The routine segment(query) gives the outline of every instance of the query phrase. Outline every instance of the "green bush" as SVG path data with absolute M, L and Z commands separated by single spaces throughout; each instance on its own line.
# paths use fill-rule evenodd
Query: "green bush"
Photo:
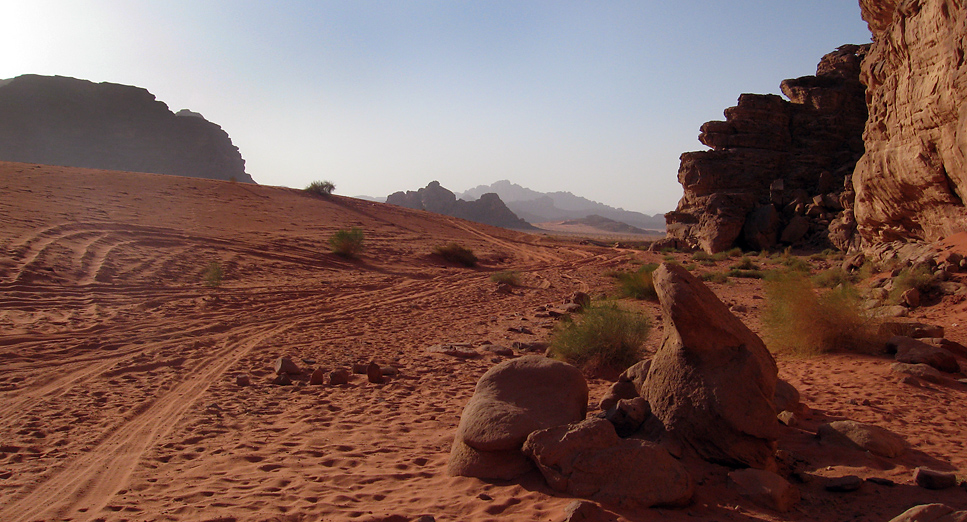
M 435 247 L 433 253 L 450 262 L 456 263 L 468 267 L 475 267 L 479 259 L 474 254 L 472 250 L 464 247 L 456 243 L 451 243 L 444 245 Z
M 863 353 L 878 353 L 886 341 L 878 331 L 876 322 L 862 311 L 861 299 L 851 286 L 845 285 L 821 294 L 817 293 L 804 275 L 793 270 L 771 276 L 765 284 L 766 301 L 763 320 L 766 341 L 771 350 L 804 356 L 839 351 Z
M 759 270 L 760 267 L 753 262 L 751 258 L 747 257 L 743 257 L 740 262 L 732 266 L 731 268 L 737 270 Z
M 729 278 L 728 274 L 721 272 L 709 272 L 704 274 L 700 276 L 701 281 L 723 284 L 729 282 Z
M 652 277 L 652 273 L 658 268 L 657 264 L 652 263 L 643 266 L 636 271 L 630 272 L 615 272 L 610 275 L 615 278 L 619 291 L 622 296 L 640 300 L 646 299 L 651 300 L 657 299 L 657 294 L 655 290 Z
M 224 275 L 224 271 L 221 265 L 218 261 L 212 261 L 206 268 L 202 275 L 203 275 L 204 285 L 211 288 L 216 288 L 220 286 Z
M 521 280 L 519 272 L 515 271 L 502 271 L 494 273 L 490 277 L 491 282 L 502 283 L 517 287 L 521 285 Z
M 925 293 L 931 290 L 935 283 L 935 278 L 929 269 L 926 265 L 921 265 L 911 268 L 905 268 L 894 278 L 892 287 L 889 293 L 888 300 L 893 303 L 899 303 L 902 295 L 907 290 L 915 288 L 921 293 Z
M 650 323 L 647 317 L 641 314 L 625 310 L 612 303 L 590 306 L 574 320 L 564 320 L 558 324 L 550 340 L 550 356 L 567 362 L 582 369 L 586 374 L 594 376 L 615 376 L 640 360 L 643 354 L 643 347 L 650 330 Z
M 727 274 L 728 277 L 742 278 L 761 279 L 765 277 L 767 273 L 761 270 L 755 269 L 741 269 L 733 268 L 728 271 Z
M 356 258 L 363 249 L 364 232 L 360 229 L 355 227 L 349 230 L 341 229 L 334 233 L 329 239 L 329 243 L 333 253 L 346 258 Z
M 839 267 L 834 267 L 821 272 L 812 277 L 813 284 L 822 288 L 834 288 L 840 285 L 849 285 L 855 282 L 853 277 L 841 268 Z
M 334 182 L 329 181 L 313 181 L 303 190 L 309 193 L 322 196 L 327 196 L 331 195 L 335 188 Z

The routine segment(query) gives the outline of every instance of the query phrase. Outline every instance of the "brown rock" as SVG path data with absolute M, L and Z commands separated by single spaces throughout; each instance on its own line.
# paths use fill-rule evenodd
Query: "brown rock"
M 635 388 L 640 396 L 644 389 L 647 378 L 651 365 L 651 359 L 649 358 L 638 362 L 627 369 L 619 376 L 619 381 L 624 381 L 631 382 L 635 387 Z M 632 397 L 622 397 L 625 398 L 634 398 Z
M 301 369 L 288 357 L 279 357 L 274 364 L 274 369 L 277 374 L 286 373 L 292 375 L 297 375 L 301 373 Z
M 367 368 L 367 378 L 370 383 L 379 384 L 383 383 L 385 380 L 380 365 L 372 361 Z
M 331 385 L 341 385 L 348 384 L 350 379 L 351 375 L 350 371 L 345 369 L 339 369 L 332 371 L 329 375 L 329 381 Z
M 762 506 L 781 512 L 787 512 L 800 501 L 801 497 L 798 489 L 780 476 L 770 471 L 755 469 L 734 470 L 728 474 L 730 485 L 738 490 L 739 494 Z
M 622 509 L 637 509 L 660 505 L 680 506 L 688 504 L 694 492 L 694 484 L 687 470 L 665 450 L 640 440 L 619 438 L 610 422 L 593 417 L 578 423 L 541 430 L 530 434 L 522 449 L 536 464 L 552 488 L 574 496 L 588 498 L 604 505 Z
M 236 375 L 236 385 L 243 387 L 251 385 L 251 380 L 249 375 L 243 375 Z
M 896 362 L 891 365 L 891 372 L 912 376 L 925 381 L 940 384 L 951 382 L 953 380 L 946 377 L 937 369 L 925 364 L 913 364 Z
M 895 359 L 899 362 L 914 364 L 926 364 L 946 373 L 956 373 L 960 371 L 960 367 L 954 355 L 947 350 L 904 336 L 894 336 L 887 343 L 887 350 L 895 353 Z
M 586 414 L 588 395 L 587 383 L 579 370 L 573 366 L 540 356 L 525 356 L 497 364 L 485 373 L 478 382 L 473 395 L 462 413 L 448 467 L 449 474 L 494 479 L 511 479 L 529 470 L 532 466 L 519 450 L 528 436 L 534 431 L 581 420 Z
M 794 386 L 782 379 L 777 379 L 775 391 L 773 398 L 773 402 L 777 412 L 787 411 L 794 412 L 800 410 L 800 394 Z
M 325 381 L 325 372 L 321 368 L 317 368 L 311 373 L 309 380 L 309 385 L 323 385 Z
M 899 456 L 905 451 L 907 444 L 901 437 L 881 427 L 848 420 L 822 424 L 817 430 L 817 434 L 822 442 L 865 450 L 879 456 L 891 458 Z
M 651 414 L 650 406 L 646 400 L 640 397 L 621 400 L 612 408 L 607 411 L 605 415 L 605 419 L 612 423 L 618 436 L 623 438 L 634 434 L 642 425 Z
M 271 380 L 271 384 L 283 386 L 287 386 L 292 384 L 292 381 L 287 372 L 280 372 L 276 377 Z
M 957 476 L 952 473 L 948 473 L 921 467 L 915 469 L 913 477 L 916 484 L 924 488 L 934 490 L 938 490 L 951 488 L 957 486 Z
M 902 293 L 900 299 L 902 304 L 910 308 L 918 308 L 920 305 L 920 292 L 915 288 L 910 288 Z
M 579 500 L 575 500 L 564 508 L 565 518 L 564 522 L 615 522 L 618 518 L 592 502 Z
M 846 476 L 831 478 L 826 481 L 824 487 L 827 491 L 836 492 L 851 492 L 859 490 L 863 484 L 863 480 L 859 477 L 855 475 L 846 475 Z
M 640 396 L 633 382 L 629 381 L 618 380 L 610 387 L 608 392 L 602 399 L 598 405 L 601 410 L 607 411 L 614 407 L 620 400 L 627 399 L 632 399 Z
M 764 468 L 773 466 L 774 446 L 779 430 L 773 401 L 777 378 L 776 363 L 762 341 L 729 311 L 726 306 L 700 281 L 680 266 L 664 263 L 654 272 L 653 277 L 664 319 L 664 339 L 652 362 L 643 396 L 651 405 L 653 414 L 660 419 L 670 434 L 688 443 L 705 459 L 730 465 Z
M 967 522 L 967 511 L 955 511 L 954 508 L 941 504 L 926 504 L 913 507 L 889 521 L 891 522 Z

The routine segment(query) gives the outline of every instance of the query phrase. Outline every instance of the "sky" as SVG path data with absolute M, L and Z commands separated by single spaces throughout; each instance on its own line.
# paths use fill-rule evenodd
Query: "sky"
M 826 2 L 731 0 L 681 1 L 455 0 L 228 1 L 204 0 L 2 0 L 0 10 L 0 79 L 27 74 L 57 75 L 144 87 L 175 111 L 186 108 L 198 112 L 227 131 L 246 161 L 246 170 L 260 184 L 302 188 L 314 180 L 332 180 L 339 195 L 383 197 L 398 190 L 417 190 L 435 179 L 455 193 L 503 179 L 543 192 L 566 191 L 617 207 L 653 214 L 673 210 L 682 193 L 676 177 L 681 152 L 706 149 L 696 140 L 702 123 L 716 119 L 745 92 L 779 94 L 780 80 L 813 74 L 821 56 L 843 44 L 871 41 L 856 0 Z

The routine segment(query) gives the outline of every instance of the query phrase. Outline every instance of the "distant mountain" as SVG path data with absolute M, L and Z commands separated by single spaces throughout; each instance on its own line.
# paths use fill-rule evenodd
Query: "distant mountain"
M 73 78 L 56 76 L 23 75 L 12 79 L 0 80 L 0 160 L 63 166 L 166 174 L 254 183 L 250 175 L 245 172 L 245 162 L 225 130 L 194 112 L 185 110 L 176 114 L 144 88 L 108 83 L 97 83 Z
M 497 194 L 491 193 L 482 194 L 479 198 L 473 201 L 466 201 L 462 199 L 457 199 L 454 193 L 441 186 L 438 181 L 433 181 L 424 188 L 415 191 L 397 192 L 390 195 L 386 198 L 386 203 L 421 210 L 442 214 L 509 229 L 526 230 L 537 229 L 518 217 L 508 208 Z
M 462 199 L 473 200 L 485 193 L 496 193 L 514 213 L 530 223 L 537 223 L 580 219 L 595 215 L 643 229 L 664 230 L 665 220 L 662 214 L 651 216 L 641 213 L 613 207 L 565 192 L 543 193 L 526 188 L 502 179 L 488 186 L 482 185 L 459 194 Z
M 648 234 L 648 231 L 628 224 L 597 215 L 589 215 L 584 218 L 564 221 L 561 225 L 585 225 L 603 231 L 624 234 Z

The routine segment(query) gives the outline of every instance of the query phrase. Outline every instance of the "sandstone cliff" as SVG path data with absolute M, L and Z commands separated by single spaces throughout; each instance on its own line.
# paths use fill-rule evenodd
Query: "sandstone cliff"
M 479 199 L 472 201 L 457 199 L 454 193 L 441 186 L 438 181 L 433 181 L 424 188 L 415 191 L 397 192 L 388 196 L 386 202 L 390 204 L 447 215 L 499 227 L 521 230 L 531 230 L 536 228 L 518 217 L 505 205 L 497 194 L 489 193 L 481 195 Z
M 737 245 L 756 250 L 772 248 L 778 243 L 792 244 L 807 241 L 825 244 L 828 226 L 852 201 L 852 196 L 843 190 L 856 163 L 863 153 L 862 130 L 867 117 L 863 86 L 859 81 L 860 64 L 869 46 L 845 45 L 821 58 L 816 75 L 782 81 L 781 88 L 788 101 L 776 95 L 742 94 L 736 106 L 725 110 L 726 121 L 709 121 L 701 127 L 700 141 L 713 150 L 683 153 L 678 178 L 685 192 L 676 210 L 666 214 L 667 243 L 683 248 L 698 248 L 711 252 L 726 250 Z
M 840 248 L 867 248 L 894 240 L 916 240 L 933 241 L 956 232 L 967 230 L 967 211 L 963 202 L 967 189 L 967 63 L 964 56 L 967 45 L 967 10 L 962 0 L 860 0 L 862 14 L 873 35 L 873 45 L 862 67 L 861 79 L 866 84 L 869 115 L 864 134 L 866 153 L 858 163 L 853 178 L 855 193 L 855 221 L 843 220 L 847 232 L 855 229 L 856 235 L 844 235 Z
M 109 83 L 96 83 L 72 78 L 25 75 L 0 82 L 0 160 L 103 169 L 157 173 L 255 183 L 245 171 L 244 160 L 225 131 L 196 113 L 181 111 L 177 115 L 145 89 Z

